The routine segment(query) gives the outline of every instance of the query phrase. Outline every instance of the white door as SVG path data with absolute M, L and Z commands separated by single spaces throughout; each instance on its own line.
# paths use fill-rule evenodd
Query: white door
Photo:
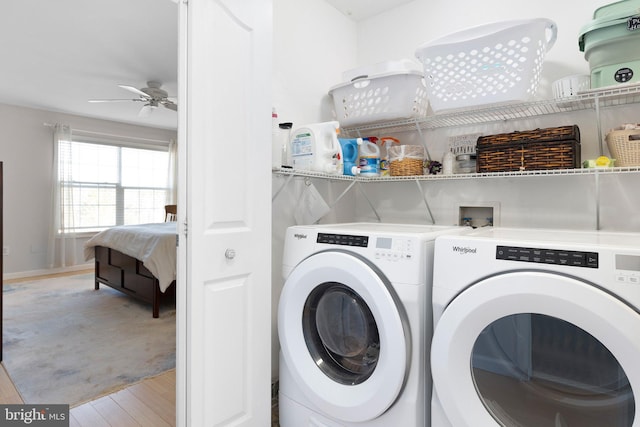
M 290 371 L 292 377 L 308 398 L 324 413 L 344 421 L 361 422 L 376 418 L 387 410 L 400 394 L 409 368 L 410 336 L 406 314 L 400 307 L 401 303 L 390 282 L 367 261 L 342 251 L 325 251 L 308 257 L 296 266 L 285 282 L 278 309 L 278 327 L 282 356 Z
M 640 314 L 624 302 L 592 284 L 562 275 L 540 272 L 514 272 L 488 278 L 471 286 L 453 300 L 436 324 L 432 343 L 431 364 L 435 394 L 451 425 L 457 427 L 489 427 L 508 426 L 537 427 L 545 425 L 563 427 L 640 427 L 637 410 L 640 386 L 640 366 L 637 361 L 640 350 Z
M 189 0 L 180 3 L 180 63 L 179 128 L 180 183 L 178 220 L 182 229 L 179 248 L 178 403 L 178 425 L 198 427 L 229 426 L 262 427 L 270 424 L 271 336 L 270 234 L 271 222 L 270 188 L 271 104 L 271 0 Z

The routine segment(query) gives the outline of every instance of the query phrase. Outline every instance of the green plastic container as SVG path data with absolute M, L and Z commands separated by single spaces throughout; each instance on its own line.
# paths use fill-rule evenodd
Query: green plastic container
M 594 13 L 593 20 L 582 28 L 579 35 L 579 47 L 585 54 L 585 59 L 589 62 L 591 73 L 591 88 L 596 88 L 623 84 L 640 83 L 640 0 L 623 0 L 598 8 Z

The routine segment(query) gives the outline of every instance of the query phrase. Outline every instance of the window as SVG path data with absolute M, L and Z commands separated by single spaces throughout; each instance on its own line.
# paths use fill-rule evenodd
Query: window
M 61 189 L 61 213 L 64 226 L 58 231 L 63 233 L 76 232 L 94 232 L 118 225 L 160 222 L 164 219 L 164 206 L 167 202 L 169 193 L 169 153 L 168 144 L 158 146 L 107 142 L 102 144 L 98 138 L 77 136 L 74 134 L 71 141 L 60 139 L 58 148 L 59 156 L 59 174 Z

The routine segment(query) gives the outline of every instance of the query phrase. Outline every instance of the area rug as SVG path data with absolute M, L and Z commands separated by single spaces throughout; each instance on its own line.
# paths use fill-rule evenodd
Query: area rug
M 147 377 L 153 376 L 175 367 L 176 329 L 175 305 L 161 306 L 159 318 L 152 318 L 151 307 L 106 286 L 94 291 L 93 273 L 4 285 L 4 365 L 26 403 L 41 404 L 65 403 L 73 406 L 114 391 Z

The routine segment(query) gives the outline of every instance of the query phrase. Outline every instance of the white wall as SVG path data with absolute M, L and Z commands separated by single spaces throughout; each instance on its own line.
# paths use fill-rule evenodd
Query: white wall
M 17 277 L 48 273 L 46 258 L 49 222 L 51 217 L 51 187 L 53 132 L 43 123 L 67 123 L 73 128 L 117 135 L 125 135 L 164 140 L 176 139 L 176 132 L 166 130 L 136 126 L 35 109 L 0 104 L 0 125 L 3 130 L 0 142 L 0 159 L 3 163 L 4 201 L 3 223 L 4 239 L 3 245 L 9 248 L 9 254 L 3 257 L 4 277 Z M 78 262 L 85 264 L 82 255 L 82 244 L 85 240 L 79 239 L 76 253 Z
M 274 60 L 273 81 L 274 101 L 281 122 L 293 122 L 295 126 L 329 120 L 331 115 L 328 91 L 330 87 L 341 82 L 341 71 L 354 67 L 357 59 L 356 38 L 356 27 L 353 21 L 343 15 L 323 0 L 274 0 Z
M 281 122 L 294 122 L 294 127 L 331 120 L 331 104 L 328 93 L 330 87 L 341 82 L 341 72 L 356 65 L 356 24 L 323 0 L 274 0 L 274 61 L 273 80 L 274 103 Z M 305 186 L 301 180 L 296 178 L 294 183 L 290 183 L 275 200 L 273 204 L 272 248 L 273 330 L 272 340 L 273 350 L 272 359 L 273 377 L 277 379 L 279 346 L 276 325 L 278 300 L 283 282 L 281 275 L 283 240 L 286 227 L 295 223 L 293 213 L 299 197 Z M 336 190 L 324 182 L 317 182 L 320 191 L 328 197 Z M 274 193 L 285 184 L 286 178 L 274 176 L 273 181 Z M 337 220 L 335 215 L 330 217 Z

